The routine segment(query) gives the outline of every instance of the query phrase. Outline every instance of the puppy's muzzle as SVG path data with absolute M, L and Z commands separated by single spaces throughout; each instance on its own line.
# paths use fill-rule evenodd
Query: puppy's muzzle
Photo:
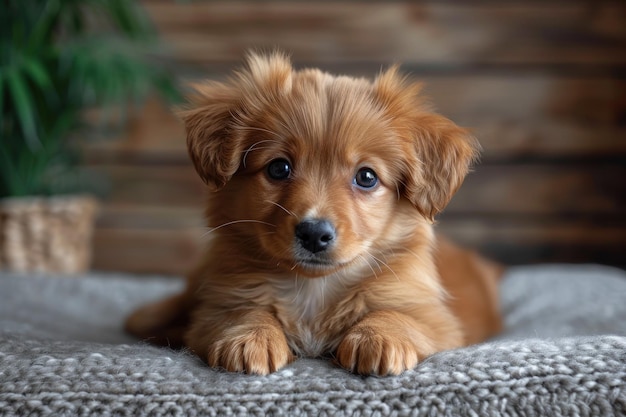
M 326 251 L 333 245 L 336 238 L 336 232 L 335 228 L 331 222 L 325 219 L 307 219 L 297 224 L 295 228 L 295 236 L 298 245 L 313 254 L 315 254 Z

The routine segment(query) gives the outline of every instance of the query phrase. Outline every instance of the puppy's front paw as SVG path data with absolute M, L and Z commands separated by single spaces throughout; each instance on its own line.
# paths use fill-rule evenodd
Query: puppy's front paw
M 370 313 L 352 327 L 347 333 L 337 349 L 337 361 L 339 365 L 349 370 L 360 374 L 397 375 L 406 370 L 414 368 L 421 359 L 447 346 L 442 343 L 438 345 L 429 327 L 419 323 L 410 317 L 399 312 L 389 311 L 376 311 Z
M 223 368 L 232 372 L 244 372 L 249 374 L 266 375 L 279 369 L 289 363 L 292 356 L 285 337 L 282 331 L 272 326 L 261 326 L 254 328 L 247 327 L 242 329 L 234 328 L 226 332 L 223 337 L 209 346 L 207 360 L 209 366 Z
M 391 333 L 373 329 L 366 326 L 359 326 L 348 333 L 340 344 L 337 351 L 337 360 L 339 365 L 353 372 L 361 374 L 388 375 L 397 375 L 408 369 L 412 369 L 417 365 L 420 355 L 415 345 L 407 338 Z

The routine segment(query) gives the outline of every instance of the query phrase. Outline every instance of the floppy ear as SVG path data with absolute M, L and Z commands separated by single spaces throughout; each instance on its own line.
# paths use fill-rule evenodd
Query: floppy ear
M 429 111 L 420 95 L 421 84 L 408 82 L 406 78 L 398 75 L 398 68 L 396 65 L 378 77 L 375 83 L 376 92 L 383 105 L 399 132 L 409 144 L 405 169 L 404 190 L 406 196 L 423 216 L 434 222 L 434 216 L 444 208 L 462 183 L 469 169 L 471 163 L 478 156 L 479 144 L 465 129 L 459 127 L 447 118 Z
M 188 152 L 197 172 L 205 183 L 214 191 L 222 188 L 238 169 L 241 152 L 242 141 L 230 136 L 229 128 L 232 121 L 232 112 L 236 102 L 233 90 L 226 85 L 214 82 L 209 82 L 202 84 L 195 85 L 195 95 L 189 97 L 190 109 L 180 111 L 179 115 L 183 121 L 186 129 Z
M 464 129 L 459 127 L 446 118 L 437 114 L 430 113 L 415 116 L 412 137 L 416 159 L 415 166 L 410 170 L 406 180 L 406 194 L 409 199 L 426 218 L 433 222 L 436 214 L 443 210 L 462 183 L 469 170 L 471 163 L 477 158 L 479 146 L 477 141 Z
M 266 56 L 249 53 L 246 61 L 247 66 L 226 83 L 210 82 L 193 85 L 195 93 L 189 97 L 189 104 L 186 110 L 181 110 L 179 114 L 185 125 L 189 155 L 199 175 L 214 192 L 223 187 L 238 170 L 245 145 L 244 131 L 254 114 L 271 105 L 273 100 L 290 91 L 292 66 L 287 57 L 278 51 Z

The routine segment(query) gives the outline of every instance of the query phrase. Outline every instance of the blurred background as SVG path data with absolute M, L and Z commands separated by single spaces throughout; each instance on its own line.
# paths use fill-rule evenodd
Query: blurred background
M 198 258 L 206 230 L 202 217 L 205 189 L 188 160 L 182 126 L 169 109 L 182 82 L 204 78 L 223 79 L 240 63 L 246 50 L 280 48 L 291 55 L 296 67 L 316 66 L 331 72 L 372 77 L 389 64 L 401 62 L 403 71 L 425 82 L 425 91 L 439 112 L 473 131 L 484 147 L 482 159 L 439 219 L 438 229 L 458 242 L 509 265 L 549 262 L 583 263 L 592 262 L 626 267 L 626 1 L 464 1 L 460 0 L 430 1 L 188 1 L 144 0 L 135 3 L 156 35 L 158 48 L 132 50 L 132 57 L 146 56 L 154 83 L 143 89 L 138 105 L 109 105 L 108 118 L 124 122 L 89 134 L 101 139 L 78 140 L 80 172 L 96 181 L 101 205 L 93 233 L 92 269 L 182 275 Z M 129 70 L 132 87 L 145 78 Z M 8 146 L 5 125 L 1 147 Z M 102 112 L 96 111 L 86 119 L 98 119 Z M 2 94 L 16 93 L 7 86 Z M 108 72 L 121 66 L 117 60 Z

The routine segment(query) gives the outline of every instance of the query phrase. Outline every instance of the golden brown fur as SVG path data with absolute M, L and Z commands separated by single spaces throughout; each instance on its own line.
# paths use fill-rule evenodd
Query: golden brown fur
M 250 54 L 247 66 L 226 83 L 208 82 L 197 85 L 188 109 L 182 112 L 191 160 L 212 192 L 207 211 L 211 240 L 202 264 L 190 275 L 185 293 L 138 310 L 128 320 L 127 329 L 134 334 L 161 343 L 184 344 L 214 367 L 263 375 L 281 368 L 296 356 L 333 355 L 340 366 L 362 374 L 399 374 L 433 353 L 481 341 L 500 329 L 496 285 L 499 268 L 442 240 L 438 248 L 432 225 L 433 217 L 442 210 L 463 181 L 479 145 L 465 130 L 429 110 L 420 99 L 420 86 L 401 77 L 394 66 L 373 80 L 338 77 L 313 69 L 295 71 L 285 56 L 276 53 L 265 56 Z M 320 236 L 323 250 L 311 243 L 309 234 L 298 234 L 300 224 L 315 220 L 314 240 Z M 286 179 L 269 173 L 268 164 L 279 159 L 279 173 L 288 172 Z M 318 219 L 331 231 L 322 235 Z M 370 187 L 374 174 L 378 181 Z

